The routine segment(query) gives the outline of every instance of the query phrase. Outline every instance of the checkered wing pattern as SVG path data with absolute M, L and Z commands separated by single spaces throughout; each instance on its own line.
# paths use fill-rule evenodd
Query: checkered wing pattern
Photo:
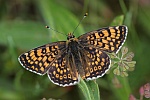
M 119 26 L 109 27 L 103 28 L 93 31 L 86 33 L 82 35 L 78 38 L 80 43 L 81 44 L 85 46 L 88 46 L 89 48 L 89 46 L 97 48 L 99 48 L 103 51 L 110 52 L 110 53 L 114 52 L 117 53 L 123 44 L 126 39 L 128 29 L 126 28 L 128 27 L 121 25 L 123 26 Z
M 110 67 L 111 60 L 110 59 L 108 55 L 104 52 L 96 48 L 90 47 L 85 47 L 83 51 L 82 50 L 80 55 L 83 55 L 81 56 L 85 58 L 81 60 L 83 69 L 85 71 L 83 71 L 85 76 L 82 76 L 83 79 L 90 80 L 97 79 L 95 78 L 101 77 L 107 72 Z M 84 75 L 82 74 L 80 73 L 80 75 Z
M 26 69 L 30 71 L 40 75 L 44 75 L 50 67 L 51 64 L 56 60 L 58 56 L 62 54 L 62 52 L 64 52 L 66 48 L 65 49 L 66 45 L 66 42 L 61 41 L 63 42 L 58 42 L 52 43 L 38 47 L 20 55 L 18 59 L 21 65 Z
M 78 84 L 79 78 L 75 63 L 72 61 L 74 60 L 73 56 L 71 56 L 66 52 L 65 52 L 57 58 L 50 67 L 50 69 L 48 71 L 48 76 L 53 83 L 64 87 L 64 86 L 68 86 L 75 85 L 77 82 Z

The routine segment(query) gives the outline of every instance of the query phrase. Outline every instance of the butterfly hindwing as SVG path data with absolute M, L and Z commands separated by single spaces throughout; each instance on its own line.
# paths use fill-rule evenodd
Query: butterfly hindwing
M 48 71 L 48 76 L 51 81 L 55 84 L 59 85 L 60 86 L 67 86 L 76 85 L 74 84 L 78 83 L 79 79 L 78 73 L 76 69 L 75 63 L 73 62 L 74 58 L 70 55 L 67 53 L 65 52 L 57 58 L 50 66 L 49 70 Z M 69 57 L 70 56 L 72 57 Z
M 85 48 L 86 55 L 86 59 L 88 59 L 88 62 L 85 62 L 89 65 L 87 67 L 88 71 L 85 72 L 89 72 L 85 74 L 85 79 L 88 80 L 97 79 L 95 78 L 101 77 L 107 72 L 110 67 L 111 60 L 110 59 L 108 55 L 104 52 L 96 48 L 90 47 L 85 47 L 84 50 Z

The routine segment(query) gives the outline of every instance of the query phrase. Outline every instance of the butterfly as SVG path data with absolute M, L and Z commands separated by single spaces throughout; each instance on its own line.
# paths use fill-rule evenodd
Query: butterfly
M 70 86 L 79 83 L 80 79 L 81 78 L 85 80 L 91 80 L 96 79 L 103 76 L 110 68 L 111 62 L 111 60 L 107 53 L 118 53 L 118 52 L 124 43 L 126 39 L 128 31 L 128 30 L 127 26 L 123 25 L 119 26 L 117 26 L 100 28 L 100 29 L 85 33 L 77 38 L 72 33 L 68 33 L 67 37 L 67 41 L 60 41 L 47 44 L 30 50 L 20 55 L 18 59 L 21 65 L 26 69 L 30 71 L 40 75 L 45 75 L 47 72 L 47 74 L 49 78 L 54 84 L 65 87 L 66 86 Z

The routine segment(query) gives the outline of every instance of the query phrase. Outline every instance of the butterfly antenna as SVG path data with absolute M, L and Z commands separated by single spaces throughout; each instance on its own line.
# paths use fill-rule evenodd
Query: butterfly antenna
M 46 28 L 52 30 L 56 32 L 67 36 L 67 35 L 54 29 L 48 26 L 45 26 Z
M 83 17 L 78 24 L 72 33 L 73 35 L 74 33 L 80 24 L 83 20 L 84 18 L 88 16 L 88 13 L 85 13 Z

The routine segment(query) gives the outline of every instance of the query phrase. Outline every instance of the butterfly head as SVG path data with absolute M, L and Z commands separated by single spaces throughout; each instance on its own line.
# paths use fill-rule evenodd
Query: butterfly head
M 75 37 L 72 33 L 68 33 L 67 40 L 69 40 L 73 38 L 75 38 Z

